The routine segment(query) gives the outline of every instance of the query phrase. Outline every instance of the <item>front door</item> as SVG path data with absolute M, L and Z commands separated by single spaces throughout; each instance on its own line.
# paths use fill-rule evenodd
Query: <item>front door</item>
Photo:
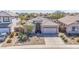
M 40 23 L 36 23 L 35 33 L 41 33 L 41 24 Z

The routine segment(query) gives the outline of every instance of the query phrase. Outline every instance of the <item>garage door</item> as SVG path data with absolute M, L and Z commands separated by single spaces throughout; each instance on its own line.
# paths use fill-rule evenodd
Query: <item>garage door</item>
M 9 32 L 9 28 L 0 28 L 0 32 Z
M 44 28 L 42 29 L 42 33 L 57 33 L 57 28 L 53 27 L 55 28 Z

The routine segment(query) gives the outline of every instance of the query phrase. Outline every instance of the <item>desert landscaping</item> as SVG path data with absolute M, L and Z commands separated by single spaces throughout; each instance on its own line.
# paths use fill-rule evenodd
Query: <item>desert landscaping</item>
M 78 13 L 67 13 L 60 11 L 56 11 L 53 13 L 13 13 L 9 11 L 8 12 L 6 11 L 1 11 L 0 14 L 1 20 L 3 21 L 0 26 L 1 29 L 0 30 L 1 35 L 0 36 L 0 47 L 3 48 L 67 48 L 65 47 L 72 48 L 72 47 L 76 48 L 79 48 L 79 25 L 78 21 L 79 23 L 78 17 L 79 19 Z M 73 46 L 77 46 L 75 47 Z

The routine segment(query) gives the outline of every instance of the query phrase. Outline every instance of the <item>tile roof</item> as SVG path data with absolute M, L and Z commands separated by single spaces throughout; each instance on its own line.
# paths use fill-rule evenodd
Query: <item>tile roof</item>
M 14 13 L 15 12 L 5 11 L 0 11 L 0 16 L 18 16 L 18 14 Z
M 64 24 L 69 25 L 77 21 L 78 20 L 79 22 L 79 16 L 68 16 L 70 15 L 66 16 L 62 18 L 58 19 L 58 21 Z
M 27 23 L 30 23 L 28 24 L 35 22 L 33 21 L 40 22 L 41 22 L 42 25 L 47 25 L 52 26 L 50 25 L 54 26 L 58 26 L 58 24 L 54 22 L 49 19 L 41 17 L 37 17 L 35 18 L 34 18 L 30 20 L 27 21 Z

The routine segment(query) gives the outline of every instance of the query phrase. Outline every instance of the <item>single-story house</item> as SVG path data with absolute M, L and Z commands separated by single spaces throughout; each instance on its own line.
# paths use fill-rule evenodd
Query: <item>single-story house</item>
M 59 21 L 61 25 L 59 26 L 64 26 L 66 31 L 66 34 L 73 35 L 79 35 L 79 16 L 78 15 L 76 16 L 68 16 L 70 15 L 66 16 L 62 18 L 58 19 L 58 21 Z
M 14 30 L 15 25 L 16 26 L 19 21 L 18 19 L 18 15 L 16 13 L 8 11 L 0 11 L 0 40 L 9 33 L 13 32 Z
M 59 32 L 58 28 L 59 26 L 59 25 L 55 23 L 51 20 L 46 18 L 41 17 L 38 17 L 34 18 L 30 20 L 27 21 L 27 25 L 28 25 L 32 24 L 33 26 L 33 28 L 32 33 L 37 35 L 38 34 L 41 36 L 57 36 Z

